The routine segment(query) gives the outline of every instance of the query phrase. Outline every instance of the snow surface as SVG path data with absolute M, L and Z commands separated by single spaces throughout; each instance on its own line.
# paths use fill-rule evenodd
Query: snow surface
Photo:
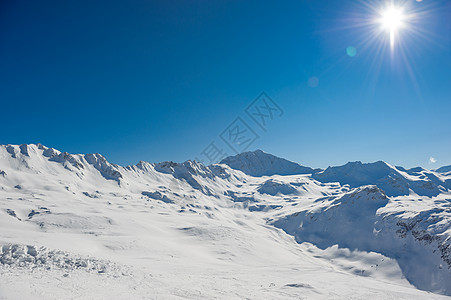
M 0 145 L 0 299 L 231 299 L 278 299 L 297 298 L 320 299 L 444 299 L 451 295 L 451 196 L 447 174 L 417 168 L 407 170 L 380 162 L 372 164 L 353 163 L 321 172 L 303 167 L 260 151 L 226 159 L 223 164 L 207 166 L 191 161 L 180 163 L 169 162 L 157 163 L 140 162 L 136 165 L 124 167 L 109 163 L 101 154 L 70 154 L 39 145 Z

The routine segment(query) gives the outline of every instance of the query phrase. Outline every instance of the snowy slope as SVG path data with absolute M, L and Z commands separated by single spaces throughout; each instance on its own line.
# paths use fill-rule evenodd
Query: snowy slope
M 296 212 L 276 221 L 274 225 L 295 236 L 297 241 L 308 241 L 323 249 L 336 245 L 342 248 L 355 249 L 380 253 L 387 257 L 396 259 L 405 277 L 417 287 L 447 294 L 451 294 L 450 284 L 451 276 L 451 248 L 450 227 L 451 217 L 449 206 L 449 199 L 443 200 L 441 205 L 434 205 L 432 201 L 417 204 L 413 207 L 400 209 L 398 201 L 390 201 L 383 191 L 375 186 L 364 186 L 338 197 L 327 198 L 307 209 Z M 441 200 L 433 199 L 436 203 Z
M 451 196 L 445 183 L 447 177 L 443 174 L 421 169 L 402 170 L 398 168 L 381 166 L 384 172 L 361 171 L 361 166 L 349 169 L 338 178 L 339 171 L 316 174 L 309 169 L 266 154 L 265 162 L 249 160 L 237 170 L 225 164 L 205 166 L 195 161 L 151 163 L 141 161 L 136 165 L 124 167 L 109 163 L 101 154 L 70 154 L 40 145 L 2 145 L 0 152 L 0 298 L 13 299 L 111 298 L 118 299 L 142 298 L 169 299 L 185 298 L 206 299 L 228 299 L 347 298 L 443 299 L 451 293 L 450 252 Z M 409 188 L 398 196 L 389 195 L 383 188 L 392 188 L 383 179 L 394 175 Z M 417 187 L 417 181 L 431 182 L 440 193 L 426 195 Z M 355 173 L 369 174 L 365 180 L 357 181 Z M 225 160 L 230 163 L 241 159 L 232 157 Z M 259 176 L 249 176 L 250 171 Z

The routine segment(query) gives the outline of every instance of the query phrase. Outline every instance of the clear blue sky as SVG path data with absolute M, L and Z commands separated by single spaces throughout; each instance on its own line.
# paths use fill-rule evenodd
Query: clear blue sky
M 260 136 L 249 148 L 263 150 L 314 167 L 325 167 L 356 160 L 369 161 L 382 160 L 407 167 L 419 165 L 432 168 L 451 163 L 451 2 L 444 0 L 409 1 L 411 10 L 417 12 L 414 27 L 421 30 L 408 30 L 392 53 L 385 39 L 365 42 L 374 32 L 367 26 L 361 26 L 361 21 L 375 18 L 365 1 L 332 0 L 278 1 L 95 1 L 5 1 L 0 4 L 0 144 L 40 143 L 73 153 L 101 152 L 112 162 L 124 165 L 144 160 L 153 162 L 167 160 L 182 161 L 196 157 L 213 140 L 221 148 L 228 149 L 219 136 L 238 115 Z M 268 122 L 265 133 L 243 111 L 263 90 L 283 109 L 284 114 Z M 345 52 L 350 45 L 356 48 L 356 54 L 353 58 Z M 434 165 L 428 161 L 431 156 L 438 160 Z

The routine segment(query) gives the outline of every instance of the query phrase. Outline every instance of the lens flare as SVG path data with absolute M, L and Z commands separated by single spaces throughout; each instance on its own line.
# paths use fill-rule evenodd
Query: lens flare
M 355 56 L 357 53 L 357 49 L 355 47 L 351 46 L 350 46 L 346 48 L 346 52 L 349 57 L 355 57 Z
M 365 63 L 368 67 L 368 71 L 365 75 L 364 84 L 371 95 L 376 93 L 377 85 L 382 72 L 395 72 L 412 81 L 413 88 L 421 98 L 421 92 L 416 76 L 421 76 L 421 72 L 417 69 L 416 60 L 417 54 L 424 53 L 425 48 L 433 45 L 439 47 L 450 47 L 431 30 L 431 23 L 436 15 L 443 14 L 441 10 L 443 6 L 435 1 L 395 0 L 355 0 L 355 5 L 341 12 L 341 16 L 335 24 L 324 30 L 331 32 L 344 32 L 349 33 L 348 45 L 344 44 L 346 51 L 337 63 L 330 66 L 319 74 L 323 76 L 340 64 L 346 59 L 348 63 Z M 309 86 L 314 85 L 316 81 L 312 80 Z M 347 58 L 353 58 L 353 62 Z

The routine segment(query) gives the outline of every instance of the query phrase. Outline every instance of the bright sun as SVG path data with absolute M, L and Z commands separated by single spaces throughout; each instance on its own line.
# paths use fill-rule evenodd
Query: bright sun
M 390 44 L 393 49 L 395 41 L 395 36 L 398 30 L 404 26 L 405 15 L 404 14 L 402 8 L 400 8 L 393 6 L 391 6 L 381 13 L 380 23 L 381 23 L 383 29 L 388 30 L 390 35 Z
M 389 30 L 396 30 L 401 27 L 402 27 L 404 18 L 405 18 L 403 12 L 401 8 L 391 7 L 382 13 L 382 15 L 381 22 L 383 27 Z

